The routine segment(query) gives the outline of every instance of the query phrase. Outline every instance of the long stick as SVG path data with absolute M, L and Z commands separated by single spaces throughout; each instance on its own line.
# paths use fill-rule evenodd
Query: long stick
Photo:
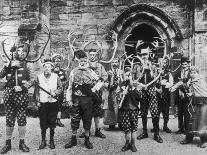
M 18 86 L 18 69 L 16 67 L 15 72 L 15 85 Z
M 119 107 L 120 109 L 122 107 L 124 99 L 125 99 L 126 94 L 124 94 L 120 102 Z M 126 90 L 128 90 L 129 86 L 128 87 L 127 85 Z

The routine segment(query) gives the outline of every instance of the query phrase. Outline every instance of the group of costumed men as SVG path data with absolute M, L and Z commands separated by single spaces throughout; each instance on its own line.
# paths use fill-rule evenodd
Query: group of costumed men
M 178 92 L 179 96 L 178 107 L 179 131 L 176 133 L 185 133 L 186 137 L 180 144 L 187 144 L 192 142 L 194 136 L 200 136 L 201 140 L 200 147 L 205 148 L 207 123 L 207 108 L 206 104 L 207 90 L 207 84 L 200 76 L 197 68 L 189 65 L 190 61 L 184 57 L 181 59 L 182 69 L 175 83 L 168 66 L 170 60 L 166 57 L 160 60 L 160 65 L 156 66 L 157 63 L 153 63 L 149 56 L 150 51 L 149 48 L 141 50 L 140 55 L 142 62 L 137 68 L 135 72 L 130 68 L 120 69 L 120 64 L 119 59 L 115 58 L 111 63 L 111 68 L 107 73 L 103 65 L 98 62 L 97 55 L 97 50 L 93 49 L 89 50 L 87 55 L 85 51 L 81 50 L 75 52 L 74 55 L 76 61 L 80 64 L 70 72 L 69 78 L 66 77 L 65 71 L 61 69 L 62 56 L 58 55 L 54 55 L 52 59 L 46 59 L 43 65 L 43 72 L 36 77 L 32 76 L 29 67 L 25 62 L 21 61 L 21 57 L 24 57 L 24 51 L 23 46 L 18 46 L 14 49 L 14 59 L 0 71 L 0 78 L 6 77 L 7 81 L 5 86 L 3 99 L 6 113 L 6 143 L 0 152 L 3 154 L 11 150 L 11 140 L 16 118 L 17 118 L 18 128 L 20 141 L 18 148 L 24 152 L 29 152 L 29 149 L 24 140 L 26 131 L 26 110 L 29 100 L 28 93 L 28 89 L 34 85 L 39 115 L 42 141 L 38 149 L 44 149 L 46 146 L 46 132 L 49 127 L 50 135 L 49 148 L 55 149 L 54 136 L 56 126 L 64 127 L 60 121 L 61 109 L 63 108 L 63 104 L 70 107 L 72 136 L 69 142 L 65 146 L 66 149 L 77 145 L 77 131 L 80 126 L 80 122 L 82 119 L 84 132 L 79 137 L 85 139 L 84 146 L 89 149 L 93 149 L 93 145 L 90 141 L 92 118 L 94 118 L 95 130 L 95 137 L 106 138 L 100 129 L 100 118 L 104 116 L 104 124 L 109 126 L 108 130 L 113 130 L 118 122 L 120 128 L 124 131 L 126 142 L 121 150 L 124 151 L 130 150 L 136 153 L 137 149 L 135 143 L 135 139 L 141 140 L 148 137 L 147 126 L 147 120 L 148 110 L 150 110 L 153 126 L 154 140 L 161 144 L 163 141 L 159 134 L 159 125 L 160 113 L 162 113 L 164 120 L 163 131 L 171 134 L 171 130 L 167 126 L 169 119 L 170 92 Z M 136 133 L 138 126 L 138 121 L 139 113 L 142 119 L 143 131 L 137 138 Z M 64 90 L 66 90 L 66 98 L 64 102 Z M 103 100 L 107 101 L 102 108 Z M 108 90 L 108 96 L 106 94 L 105 90 Z

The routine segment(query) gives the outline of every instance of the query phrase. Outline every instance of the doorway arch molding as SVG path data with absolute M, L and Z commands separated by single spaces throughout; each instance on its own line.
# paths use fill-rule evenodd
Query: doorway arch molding
M 124 42 L 126 36 L 130 34 L 130 30 L 131 32 L 135 27 L 141 23 L 144 23 L 149 25 L 156 29 L 160 35 L 162 39 L 166 40 L 166 44 L 168 49 L 172 48 L 172 47 L 176 46 L 176 43 L 183 39 L 182 34 L 179 27 L 174 20 L 170 17 L 163 11 L 156 7 L 148 5 L 149 4 L 136 4 L 129 7 L 129 8 L 122 12 L 114 22 L 112 26 L 112 30 L 115 30 L 118 34 L 119 39 L 120 43 L 119 50 L 123 50 L 124 46 L 123 42 Z

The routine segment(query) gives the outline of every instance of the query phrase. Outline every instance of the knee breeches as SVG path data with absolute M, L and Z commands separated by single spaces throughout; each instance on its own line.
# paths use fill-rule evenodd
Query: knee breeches
M 42 103 L 40 107 L 39 106 L 39 111 L 40 127 L 41 129 L 54 128 L 56 127 L 56 122 L 58 110 L 58 103 L 56 102 L 51 103 L 47 102 L 46 103 Z
M 168 121 L 169 119 L 169 114 L 170 100 L 170 93 L 169 92 L 165 90 L 162 95 L 161 97 L 160 95 L 160 100 L 159 101 L 160 105 L 160 109 L 162 113 L 164 120 Z
M 138 123 L 138 117 L 139 111 L 137 110 L 123 110 L 122 116 L 122 120 L 121 122 L 123 131 L 126 133 L 130 132 L 134 132 L 137 131 Z
M 143 90 L 142 92 L 141 103 L 140 110 L 141 108 L 141 115 L 142 117 L 146 117 L 148 113 L 148 110 L 149 108 L 152 116 L 152 118 L 159 117 L 160 113 L 160 109 L 158 103 L 158 98 L 156 90 L 155 92 L 155 87 L 151 87 L 147 90 Z
M 3 98 L 5 107 L 6 117 L 6 126 L 10 127 L 14 127 L 16 118 L 17 118 L 17 122 L 19 126 L 25 126 L 27 122 L 26 121 L 26 109 L 28 105 L 29 98 L 28 97 L 28 93 L 24 92 L 16 92 L 11 88 L 6 88 L 4 92 L 4 94 Z
M 80 122 L 81 118 L 83 122 L 83 128 L 86 130 L 90 130 L 91 126 L 92 118 L 93 114 L 92 112 L 93 102 L 91 97 L 80 96 L 78 97 L 73 97 L 75 98 L 74 101 L 76 104 L 75 106 L 74 104 L 71 110 L 71 126 L 72 130 L 76 130 L 79 129 Z

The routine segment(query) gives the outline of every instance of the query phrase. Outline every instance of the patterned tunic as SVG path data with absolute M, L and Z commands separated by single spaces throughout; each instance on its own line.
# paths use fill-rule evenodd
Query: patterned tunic
M 10 65 L 7 67 L 8 66 L 4 66 L 0 73 L 0 78 L 2 78 L 6 77 L 7 80 L 4 91 L 3 100 L 5 105 L 6 119 L 6 125 L 9 127 L 13 127 L 15 124 L 15 120 L 17 117 L 17 122 L 19 126 L 25 126 L 26 124 L 26 109 L 28 105 L 29 98 L 28 96 L 28 92 L 27 88 L 29 87 L 29 81 L 31 76 L 28 68 L 26 67 L 15 68 Z M 16 85 L 20 86 L 22 90 L 23 91 L 17 92 L 15 92 L 14 87 Z

